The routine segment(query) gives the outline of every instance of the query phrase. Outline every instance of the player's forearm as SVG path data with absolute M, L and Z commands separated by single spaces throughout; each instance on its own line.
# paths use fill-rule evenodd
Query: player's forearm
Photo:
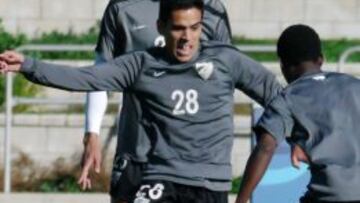
M 104 116 L 107 105 L 108 97 L 107 98 L 107 93 L 102 91 L 103 92 L 91 92 L 87 94 L 86 101 L 86 105 L 85 132 L 91 132 L 95 133 L 100 134 L 100 131 L 102 120 Z
M 86 98 L 85 120 L 85 133 L 95 133 L 100 136 L 100 131 L 102 122 L 106 109 L 108 100 L 107 93 L 108 92 L 102 91 L 98 92 L 91 92 L 87 93 Z M 97 65 L 105 63 L 106 61 L 102 54 L 100 53 L 96 53 L 95 58 L 95 64 Z
M 261 139 L 251 154 L 246 166 L 242 181 L 237 198 L 236 203 L 246 203 L 250 197 L 256 186 L 259 182 L 263 176 L 270 162 L 274 152 L 276 148 L 276 141 L 269 135 L 263 135 Z
M 82 68 L 82 70 L 68 66 L 47 63 L 29 58 L 26 58 L 21 68 L 21 73 L 23 73 L 26 78 L 32 82 L 46 86 L 67 90 L 74 91 L 94 91 L 98 89 L 93 87 L 92 88 L 91 83 L 95 83 L 96 81 L 95 77 L 91 74 L 85 74 L 89 71 Z

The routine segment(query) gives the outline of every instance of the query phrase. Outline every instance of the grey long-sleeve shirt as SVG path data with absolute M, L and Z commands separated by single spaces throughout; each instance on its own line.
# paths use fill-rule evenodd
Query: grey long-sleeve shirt
M 230 159 L 233 140 L 233 95 L 235 88 L 241 90 L 261 104 L 266 106 L 277 94 L 282 89 L 273 75 L 258 63 L 247 57 L 231 46 L 212 42 L 203 44 L 200 51 L 190 62 L 177 64 L 167 58 L 164 48 L 154 48 L 147 51 L 136 52 L 122 56 L 102 65 L 76 69 L 70 69 L 63 66 L 53 65 L 27 59 L 21 70 L 25 77 L 34 82 L 45 85 L 69 90 L 84 91 L 104 90 L 115 91 L 130 91 L 138 97 L 143 113 L 140 119 L 144 130 L 151 140 L 151 149 L 144 179 L 168 180 L 182 184 L 199 186 L 221 191 L 230 189 L 231 173 L 231 166 Z

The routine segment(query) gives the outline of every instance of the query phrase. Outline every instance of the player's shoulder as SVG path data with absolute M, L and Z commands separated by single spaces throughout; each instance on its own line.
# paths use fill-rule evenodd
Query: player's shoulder
M 108 8 L 125 9 L 129 7 L 135 6 L 142 3 L 145 3 L 149 0 L 110 0 L 109 5 L 108 3 Z
M 212 56 L 216 56 L 217 59 L 223 61 L 223 63 L 233 65 L 242 61 L 250 59 L 247 55 L 243 53 L 235 46 L 225 43 L 217 41 L 203 41 L 202 44 L 202 53 L 203 55 Z M 235 66 L 230 66 L 233 67 Z
M 339 83 L 358 82 L 359 82 L 359 79 L 351 75 L 343 73 L 335 72 L 321 71 L 321 72 L 313 74 L 305 75 L 301 77 L 292 83 L 290 86 L 293 85 L 295 86 L 301 84 L 309 84 L 321 82 Z
M 210 9 L 208 8 L 214 9 L 218 11 L 225 11 L 225 7 L 221 0 L 204 0 L 205 8 L 206 9 Z
M 201 41 L 201 46 L 203 51 L 211 53 L 224 54 L 236 53 L 240 53 L 240 51 L 234 46 L 227 43 L 226 43 L 219 41 L 215 41 L 210 40 L 206 41 Z
M 291 83 L 285 88 L 285 92 L 290 95 L 293 94 L 298 94 L 302 92 L 319 91 L 333 87 L 336 89 L 344 87 L 347 88 L 353 86 L 360 88 L 360 80 L 355 77 L 351 75 L 342 73 L 334 72 L 329 72 L 325 71 L 321 72 L 312 74 L 306 74 Z
M 329 76 L 331 77 L 328 72 L 321 72 L 317 73 L 311 73 L 305 74 L 293 81 L 284 88 L 284 92 L 289 95 L 295 93 L 302 92 L 300 91 L 305 90 L 312 86 L 314 86 L 314 83 L 322 82 L 329 79 L 328 78 Z
M 337 86 L 341 86 L 347 88 L 354 88 L 359 89 L 360 87 L 360 80 L 356 77 L 352 75 L 344 73 L 333 72 L 329 72 L 328 75 L 329 78 L 332 79 L 333 83 L 333 85 Z
M 359 80 L 358 78 L 352 75 L 344 73 L 336 72 L 326 72 L 327 77 L 336 79 L 341 80 L 354 81 L 358 82 Z

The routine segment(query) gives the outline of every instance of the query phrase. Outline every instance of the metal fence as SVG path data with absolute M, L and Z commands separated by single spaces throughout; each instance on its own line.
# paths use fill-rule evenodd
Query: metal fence
M 347 61 L 351 55 L 357 52 L 360 52 L 360 46 L 353 46 L 355 47 L 351 47 L 344 51 L 340 56 L 337 66 L 337 71 L 340 72 L 345 72 L 344 67 Z

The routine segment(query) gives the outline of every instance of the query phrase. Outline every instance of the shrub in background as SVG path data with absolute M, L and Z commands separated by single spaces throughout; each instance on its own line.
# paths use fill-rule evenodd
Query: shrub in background
M 99 31 L 99 22 L 97 24 L 84 33 L 79 34 L 75 34 L 71 29 L 66 33 L 62 33 L 57 31 L 53 31 L 49 33 L 43 33 L 39 38 L 31 40 L 30 44 L 77 44 L 75 45 L 83 44 L 87 44 L 94 45 L 96 44 Z M 93 60 L 95 55 L 93 50 L 87 52 L 76 52 L 72 51 L 62 52 L 31 52 L 30 54 L 38 58 L 47 59 L 89 59 Z
M 12 163 L 12 191 L 17 192 L 65 192 L 72 193 L 83 192 L 77 183 L 77 180 L 81 172 L 80 165 L 75 160 L 79 160 L 78 157 L 73 160 L 66 160 L 62 158 L 57 159 L 51 166 L 41 166 L 34 162 L 27 154 L 20 152 L 17 158 Z M 103 168 L 100 174 L 91 174 L 93 182 L 92 185 L 92 189 L 85 191 L 88 192 L 107 192 L 109 188 L 109 181 L 110 176 L 109 171 Z M 3 167 L 0 167 L 0 182 L 3 182 Z M 0 184 L 0 190 L 3 190 L 3 184 Z
M 86 191 L 82 191 L 77 182 L 77 180 L 81 173 L 80 164 L 75 161 L 74 160 L 80 160 L 78 156 L 74 154 L 73 160 L 69 160 L 62 158 L 57 159 L 51 166 L 47 167 L 41 166 L 35 163 L 26 153 L 20 152 L 17 158 L 12 163 L 12 191 L 17 192 L 49 192 L 47 193 L 60 192 L 75 193 L 82 192 L 108 192 L 110 180 L 110 167 L 105 168 L 103 167 L 100 174 L 91 173 L 92 183 L 92 189 Z M 237 194 L 241 181 L 241 177 L 233 178 L 231 194 Z M 0 165 L 0 183 L 3 182 L 3 167 Z M 0 191 L 3 190 L 3 184 L 0 184 Z

